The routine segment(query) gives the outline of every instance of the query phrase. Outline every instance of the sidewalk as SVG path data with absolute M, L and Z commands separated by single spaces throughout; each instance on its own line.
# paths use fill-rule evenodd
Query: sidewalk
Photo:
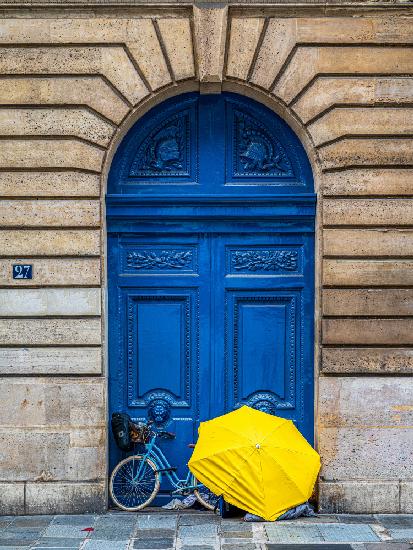
M 113 512 L 102 515 L 0 517 L 0 550 L 58 549 L 105 550 L 286 550 L 307 550 L 321 548 L 325 550 L 404 550 L 413 549 L 413 515 L 321 515 L 313 518 L 275 523 L 245 523 L 238 519 L 224 520 L 210 512 L 187 511 L 177 513 L 158 510 L 143 511 L 137 514 Z

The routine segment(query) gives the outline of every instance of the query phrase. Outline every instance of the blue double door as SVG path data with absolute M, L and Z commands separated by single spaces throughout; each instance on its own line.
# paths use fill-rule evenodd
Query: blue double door
M 110 312 L 118 328 L 118 345 L 112 340 L 111 389 L 118 399 L 112 400 L 113 407 L 126 411 L 137 420 L 151 419 L 161 428 L 177 433 L 176 441 L 166 443 L 175 463 L 185 463 L 189 456 L 187 444 L 196 441 L 199 422 L 225 413 L 243 404 L 292 419 L 308 439 L 312 441 L 312 344 L 312 327 L 312 301 L 308 286 L 312 281 L 311 264 L 305 261 L 312 245 L 312 235 L 277 232 L 266 227 L 253 234 L 245 231 L 244 224 L 227 223 L 217 232 L 214 227 L 203 227 L 195 233 L 196 221 L 156 233 L 116 235 L 111 237 L 111 250 L 117 267 L 122 267 L 117 273 L 115 310 Z
M 191 455 L 187 445 L 196 441 L 199 422 L 228 412 L 244 404 L 293 420 L 309 442 L 313 440 L 314 197 L 308 161 L 295 135 L 275 114 L 249 100 L 229 94 L 207 98 L 191 94 L 169 102 L 149 113 L 128 135 L 115 157 L 110 176 L 107 200 L 108 225 L 109 323 L 109 376 L 110 412 L 123 409 L 136 421 L 152 420 L 157 427 L 177 433 L 175 441 L 165 441 L 164 447 L 171 461 L 182 469 Z M 122 457 L 111 440 L 111 466 Z

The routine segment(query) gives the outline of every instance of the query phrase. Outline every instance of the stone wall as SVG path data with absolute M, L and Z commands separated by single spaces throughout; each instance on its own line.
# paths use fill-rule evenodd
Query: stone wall
M 0 323 L 1 422 L 0 431 L 0 513 L 38 513 L 100 510 L 106 507 L 106 387 L 104 221 L 105 178 L 114 150 L 128 127 L 151 106 L 169 96 L 192 90 L 207 92 L 231 90 L 250 95 L 279 112 L 301 137 L 312 162 L 319 195 L 318 249 L 317 356 L 318 394 L 316 436 L 323 463 L 318 492 L 322 511 L 373 512 L 413 512 L 412 416 L 413 412 L 413 107 L 413 7 L 398 5 L 324 8 L 274 5 L 225 7 L 178 5 L 172 6 L 76 7 L 2 8 L 0 27 Z M 30 262 L 34 267 L 33 281 L 12 280 L 11 267 L 14 262 Z

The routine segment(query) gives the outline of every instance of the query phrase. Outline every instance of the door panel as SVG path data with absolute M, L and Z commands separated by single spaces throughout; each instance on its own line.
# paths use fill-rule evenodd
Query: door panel
M 173 441 L 164 441 L 163 444 L 173 464 L 179 468 L 178 473 L 184 475 L 190 454 L 187 444 L 195 440 L 199 418 L 208 418 L 209 410 L 205 403 L 201 401 L 200 384 L 205 387 L 209 364 L 209 321 L 199 311 L 209 311 L 210 296 L 209 267 L 209 240 L 202 234 L 171 234 L 165 235 L 153 233 L 149 235 L 142 234 L 120 235 L 113 237 L 110 249 L 110 264 L 116 264 L 118 272 L 111 291 L 118 294 L 118 307 L 114 313 L 118 321 L 112 325 L 111 343 L 117 345 L 117 353 L 112 350 L 111 356 L 118 368 L 111 370 L 111 394 L 112 410 L 124 410 L 136 421 L 153 420 L 158 428 L 176 432 L 177 438 Z M 114 450 L 111 457 L 113 465 L 121 456 L 121 452 Z
M 216 313 L 223 321 L 221 329 L 224 335 L 224 343 L 216 356 L 219 364 L 219 356 L 224 357 L 225 403 L 226 411 L 245 404 L 273 414 L 292 419 L 308 440 L 313 441 L 312 389 L 303 386 L 304 372 L 312 368 L 313 322 L 304 323 L 304 315 L 309 313 L 305 306 L 312 301 L 313 272 L 311 259 L 312 249 L 312 237 L 304 234 L 292 234 L 272 233 L 248 235 L 237 233 L 238 227 L 234 224 L 231 232 L 215 235 L 213 247 L 216 259 L 214 286 L 218 295 Z

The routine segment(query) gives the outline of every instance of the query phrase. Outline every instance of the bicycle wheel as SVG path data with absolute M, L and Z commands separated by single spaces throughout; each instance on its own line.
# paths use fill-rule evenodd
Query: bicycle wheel
M 219 497 L 203 485 L 199 483 L 194 475 L 192 475 L 192 485 L 194 486 L 199 484 L 200 488 L 194 490 L 194 494 L 199 502 L 208 510 L 214 510 L 219 498 Z
M 159 474 L 156 466 L 154 462 L 147 458 L 143 463 L 143 457 L 140 455 L 133 455 L 118 463 L 112 472 L 109 485 L 110 495 L 114 503 L 123 510 L 128 511 L 138 511 L 149 505 L 153 500 L 159 490 L 160 484 Z M 141 465 L 142 465 L 141 471 L 138 479 L 136 479 Z

